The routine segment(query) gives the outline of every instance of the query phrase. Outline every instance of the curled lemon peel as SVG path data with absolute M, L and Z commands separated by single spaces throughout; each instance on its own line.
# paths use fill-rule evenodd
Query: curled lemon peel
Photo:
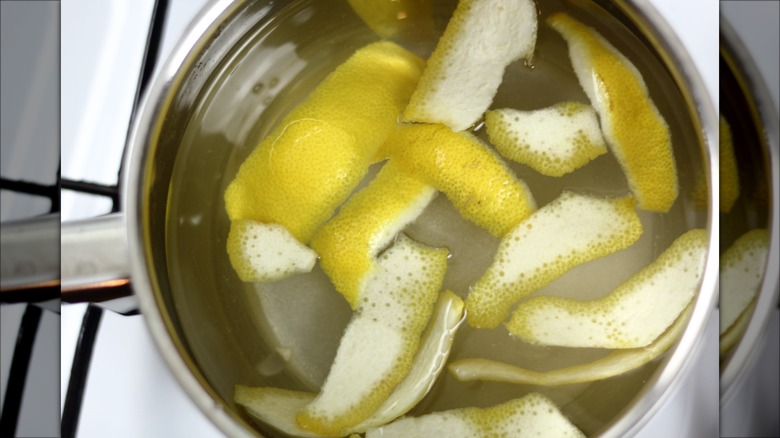
M 729 124 L 721 113 L 719 121 L 719 203 L 719 207 L 720 211 L 726 213 L 730 211 L 739 196 L 740 190 L 738 170 L 735 154 L 731 129 Z
M 607 356 L 594 361 L 563 368 L 542 372 L 526 369 L 502 362 L 487 359 L 477 358 L 461 359 L 448 365 L 448 371 L 460 381 L 491 381 L 507 383 L 546 386 L 559 386 L 601 380 L 620 375 L 635 369 L 651 361 L 660 355 L 673 345 L 683 332 L 692 311 L 692 306 L 690 303 L 683 313 L 666 332 L 646 347 L 611 351 Z
M 769 245 L 769 232 L 765 229 L 753 229 L 740 236 L 720 257 L 719 287 L 720 299 L 719 305 L 720 335 L 727 331 L 755 298 L 757 294 L 763 279 Z
M 420 346 L 414 358 L 409 372 L 377 410 L 366 420 L 350 429 L 350 432 L 362 432 L 367 429 L 385 424 L 408 412 L 427 394 L 446 363 L 457 330 L 463 319 L 463 301 L 451 291 L 446 291 L 439 296 L 434 314 L 428 328 L 420 341 Z M 316 393 L 289 390 L 270 387 L 252 387 L 236 385 L 234 396 L 235 402 L 244 407 L 253 418 L 289 435 L 313 438 L 327 436 L 305 430 L 298 425 L 295 416 L 316 398 Z
M 634 209 L 634 199 L 629 196 L 617 199 L 609 199 L 565 192 L 555 200 L 541 208 L 527 219 L 520 223 L 502 238 L 494 260 L 484 275 L 475 283 L 466 299 L 467 321 L 474 328 L 494 328 L 507 318 L 511 307 L 521 299 L 546 285 L 572 268 L 586 262 L 627 248 L 637 240 L 642 232 L 642 225 Z
M 476 137 L 467 133 L 456 133 L 441 124 L 413 124 L 401 126 L 389 137 L 387 146 L 391 157 L 412 174 L 444 193 L 463 217 L 498 237 L 502 236 L 509 230 L 536 210 L 535 200 L 525 183 L 516 178 L 500 157 Z
M 460 0 L 449 22 L 434 51 L 427 61 L 426 67 L 403 115 L 405 121 L 433 123 L 442 123 L 457 132 L 465 130 L 474 124 L 489 107 L 502 80 L 507 65 L 522 58 L 530 62 L 535 47 L 537 26 L 536 9 L 533 0 Z
M 295 108 L 252 152 L 242 164 L 225 193 L 226 210 L 231 220 L 250 219 L 266 223 L 277 223 L 289 230 L 301 243 L 307 243 L 318 227 L 332 216 L 338 206 L 343 203 L 365 175 L 380 148 L 396 125 L 398 116 L 407 102 L 422 70 L 423 62 L 419 57 L 390 42 L 377 42 L 361 48 L 329 75 L 302 104 Z
M 310 272 L 314 266 L 318 256 L 314 251 L 297 241 L 283 226 L 276 224 L 266 224 L 250 220 L 236 220 L 231 223 L 227 241 L 227 251 L 232 265 L 241 280 L 247 282 L 266 282 L 279 280 L 297 273 Z
M 578 102 L 571 101 L 557 104 L 549 107 L 531 111 L 523 111 L 507 108 L 488 111 L 485 115 L 485 126 L 490 141 L 501 155 L 513 161 L 527 165 L 547 176 L 561 176 L 576 170 L 595 158 L 606 153 L 607 149 L 602 137 L 595 111 L 588 105 Z
M 520 303 L 510 319 L 505 325 L 512 335 L 529 343 L 554 346 L 604 348 L 635 348 L 644 347 L 651 343 L 667 329 L 693 299 L 700 284 L 707 252 L 707 232 L 702 229 L 693 229 L 678 237 L 658 258 L 604 297 L 589 302 L 550 296 L 537 296 Z
M 420 346 L 408 374 L 369 419 L 356 426 L 353 431 L 360 432 L 383 425 L 401 416 L 416 406 L 430 390 L 447 362 L 457 330 L 464 320 L 464 304 L 461 298 L 450 290 L 446 290 L 440 295 L 432 321 L 421 339 Z
M 544 436 L 567 437 L 584 437 L 585 435 L 565 417 L 551 400 L 538 393 L 531 393 L 526 396 L 486 408 L 471 407 L 438 412 L 416 417 L 409 417 L 398 420 L 385 426 L 367 431 L 366 438 L 372 438 L 389 436 L 415 438 L 419 437 L 444 436 L 451 438 L 490 437 L 495 436 L 504 437 L 531 437 Z
M 354 309 L 358 306 L 360 297 L 368 279 L 376 266 L 376 257 L 406 225 L 418 217 L 436 194 L 433 188 L 411 175 L 396 164 L 393 160 L 388 160 L 377 175 L 367 186 L 350 197 L 337 214 L 317 231 L 311 242 L 311 246 L 320 256 L 320 265 L 335 287 Z
M 678 196 L 679 186 L 669 127 L 651 99 L 642 76 L 633 64 L 595 30 L 586 26 L 564 13 L 556 13 L 547 18 L 547 23 L 562 35 L 569 45 L 569 55 L 579 82 L 599 116 L 604 137 L 624 171 L 629 187 L 636 198 L 638 208 L 651 211 L 664 212 L 668 211 Z
M 326 435 L 345 435 L 355 426 L 370 417 L 382 404 L 410 370 L 423 331 L 431 315 L 445 274 L 448 255 L 447 250 L 431 248 L 400 235 L 395 244 L 378 257 L 378 265 L 361 296 L 359 303 L 343 335 L 329 374 L 320 392 L 315 399 L 296 415 L 297 422 L 304 429 L 314 433 Z

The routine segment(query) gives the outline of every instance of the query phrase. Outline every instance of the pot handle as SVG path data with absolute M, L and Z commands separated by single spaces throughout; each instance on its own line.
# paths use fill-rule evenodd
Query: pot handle
M 59 228 L 60 218 L 59 214 L 51 214 L 24 220 L 4 222 L 0 227 L 0 302 L 5 303 L 28 302 L 41 302 L 59 298 L 60 278 Z
M 85 302 L 103 303 L 125 297 L 135 305 L 130 286 L 130 261 L 125 217 L 123 213 L 112 213 L 107 215 L 81 220 L 61 223 L 61 260 L 60 264 L 61 282 L 61 300 L 68 303 Z
M 59 214 L 48 215 L 33 219 L 3 224 L 0 240 L 2 252 L 2 273 L 0 289 L 3 302 L 32 302 L 58 297 L 65 303 L 92 302 L 122 312 L 131 310 L 136 306 L 130 285 L 130 269 L 125 218 L 122 213 L 113 213 L 103 216 L 82 220 L 61 223 Z

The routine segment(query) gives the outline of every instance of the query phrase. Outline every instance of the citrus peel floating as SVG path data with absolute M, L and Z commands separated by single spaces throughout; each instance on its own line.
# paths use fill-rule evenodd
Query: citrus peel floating
M 227 241 L 227 251 L 232 265 L 241 280 L 247 282 L 267 282 L 279 280 L 294 274 L 312 271 L 318 256 L 314 251 L 297 241 L 283 226 L 276 224 L 266 224 L 250 220 L 237 220 L 232 222 Z
M 431 248 L 400 235 L 395 244 L 378 257 L 378 265 L 361 296 L 360 300 L 340 342 L 333 364 L 320 392 L 295 418 L 303 429 L 322 435 L 342 435 L 374 413 L 409 372 L 423 332 L 431 315 L 445 274 L 448 255 L 447 250 Z
M 527 165 L 547 176 L 561 176 L 577 169 L 597 157 L 607 152 L 595 111 L 589 105 L 574 101 L 558 103 L 550 107 L 531 111 L 523 111 L 507 108 L 488 111 L 485 115 L 485 126 L 490 141 L 501 155 L 513 161 Z
M 315 230 L 331 216 L 339 205 L 343 203 L 367 172 L 369 164 L 377 159 L 376 154 L 397 122 L 398 115 L 406 104 L 421 73 L 423 62 L 419 57 L 390 42 L 377 42 L 360 49 L 330 74 L 301 105 L 297 107 L 258 145 L 241 165 L 237 174 L 225 192 L 226 211 L 231 220 L 247 219 L 282 225 L 302 243 L 308 243 Z
M 358 305 L 361 294 L 377 264 L 376 257 L 406 225 L 418 217 L 436 194 L 434 189 L 399 167 L 393 160 L 389 160 L 369 184 L 349 198 L 336 215 L 317 231 L 311 242 L 311 246 L 320 256 L 320 264 L 324 272 L 328 275 L 338 292 L 342 294 L 354 310 Z
M 451 291 L 447 290 L 440 295 L 431 323 L 423 336 L 409 372 L 377 411 L 373 413 L 370 419 L 363 422 L 356 427 L 354 431 L 362 432 L 370 428 L 381 426 L 401 416 L 416 406 L 429 391 L 446 364 L 456 332 L 464 320 L 464 304 L 461 298 Z
M 400 126 L 390 137 L 387 144 L 389 155 L 409 172 L 444 193 L 464 219 L 472 222 L 498 237 L 502 236 L 513 227 L 536 210 L 535 200 L 525 183 L 517 179 L 501 158 L 475 136 L 467 133 L 457 133 L 440 124 L 413 124 Z
M 568 44 L 570 59 L 576 75 L 591 104 L 599 115 L 603 136 L 623 169 L 630 189 L 636 198 L 638 208 L 660 212 L 669 211 L 679 192 L 676 166 L 672 148 L 669 127 L 649 96 L 646 84 L 637 68 L 611 44 L 593 29 L 586 26 L 564 13 L 555 13 L 546 19 L 549 25 L 561 34 Z
M 385 426 L 367 431 L 366 438 L 390 437 L 423 438 L 438 436 L 453 438 L 492 437 L 516 437 L 520 438 L 544 436 L 559 437 L 584 437 L 585 435 L 565 417 L 551 400 L 537 392 L 497 405 L 485 408 L 473 407 L 437 412 L 414 418 L 410 417 L 400 419 Z
M 754 299 L 743 311 L 730 326 L 730 327 L 719 334 L 719 355 L 723 355 L 737 344 L 741 340 L 743 335 L 749 324 L 756 303 Z
M 511 307 L 521 299 L 543 287 L 575 266 L 626 248 L 635 242 L 642 233 L 642 226 L 634 208 L 633 197 L 610 199 L 565 192 L 555 200 L 541 208 L 527 219 L 520 223 L 502 238 L 493 263 L 482 277 L 475 283 L 466 299 L 467 321 L 474 328 L 494 328 L 507 318 Z
M 701 229 L 693 229 L 680 236 L 654 261 L 604 297 L 589 302 L 550 296 L 537 296 L 520 303 L 505 326 L 512 335 L 529 343 L 551 346 L 604 348 L 635 348 L 644 347 L 651 343 L 669 327 L 692 300 L 700 284 L 707 252 L 707 232 Z
M 457 360 L 448 365 L 448 371 L 460 381 L 487 381 L 544 386 L 556 386 L 588 382 L 610 378 L 627 372 L 637 368 L 653 360 L 667 350 L 679 337 L 685 329 L 692 307 L 690 303 L 687 308 L 668 330 L 646 347 L 616 350 L 603 357 L 594 361 L 563 368 L 542 372 L 526 369 L 502 362 L 478 358 Z
M 415 406 L 428 392 L 445 365 L 457 330 L 463 319 L 463 301 L 451 291 L 446 291 L 440 295 L 433 317 L 423 336 L 409 372 L 377 410 L 366 420 L 350 429 L 350 432 L 362 432 L 369 428 L 385 424 L 403 415 Z M 327 436 L 304 430 L 298 425 L 295 416 L 316 398 L 317 394 L 269 387 L 249 387 L 238 384 L 235 389 L 234 400 L 245 408 L 253 418 L 289 435 L 305 437 L 318 437 Z
M 727 331 L 755 298 L 763 277 L 769 245 L 769 232 L 765 229 L 752 229 L 741 236 L 720 256 L 719 290 L 720 296 L 719 308 L 720 328 L 720 335 Z
M 531 60 L 536 42 L 537 14 L 533 0 L 461 0 L 451 18 L 434 51 L 427 61 L 426 67 L 403 115 L 406 121 L 433 123 L 442 123 L 456 132 L 466 130 L 481 118 L 490 105 L 502 80 L 506 66 L 519 59 Z

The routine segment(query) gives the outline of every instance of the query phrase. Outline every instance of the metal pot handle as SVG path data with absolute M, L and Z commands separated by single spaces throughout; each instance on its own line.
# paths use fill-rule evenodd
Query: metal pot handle
M 121 212 L 88 219 L 61 223 L 58 213 L 34 219 L 4 224 L 0 236 L 2 255 L 2 278 L 0 285 L 3 301 L 36 301 L 41 291 L 59 287 L 60 300 L 67 303 L 86 302 L 98 303 L 113 310 L 123 313 L 138 308 L 130 286 L 130 268 L 125 217 Z
M 59 223 L 60 219 L 59 213 L 28 219 L 3 223 L 0 227 L 0 302 L 6 303 L 21 302 L 38 302 L 56 299 L 60 285 Z
M 106 215 L 78 221 L 65 222 L 61 224 L 61 301 L 70 303 L 87 301 L 101 303 L 127 297 L 132 299 L 132 291 L 130 287 L 130 265 L 126 223 L 124 213 L 113 213 Z

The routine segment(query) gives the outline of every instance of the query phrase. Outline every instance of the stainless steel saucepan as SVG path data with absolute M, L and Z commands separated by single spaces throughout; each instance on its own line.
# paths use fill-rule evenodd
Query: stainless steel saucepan
M 279 386 L 316 391 L 335 351 L 340 333 L 349 318 L 349 307 L 337 296 L 306 295 L 306 289 L 318 278 L 307 278 L 268 288 L 239 282 L 224 251 L 229 222 L 224 210 L 223 191 L 255 144 L 338 63 L 362 45 L 379 38 L 357 17 L 347 1 L 239 1 L 214 0 L 199 14 L 155 78 L 134 121 L 124 183 L 122 216 L 110 219 L 104 237 L 113 238 L 117 248 L 128 245 L 130 284 L 162 355 L 190 396 L 214 423 L 229 436 L 273 436 L 271 428 L 255 423 L 231 400 L 235 384 Z M 705 227 L 710 235 L 710 253 L 692 316 L 679 342 L 664 356 L 633 372 L 607 380 L 548 390 L 572 421 L 591 436 L 625 436 L 637 432 L 668 397 L 695 356 L 716 300 L 717 258 L 717 177 L 717 116 L 695 66 L 670 28 L 647 2 L 616 0 L 539 0 L 540 26 L 535 73 L 546 69 L 570 74 L 565 51 L 547 57 L 545 50 L 564 47 L 562 42 L 542 21 L 552 10 L 566 10 L 597 27 L 636 63 L 672 129 L 681 187 L 679 201 L 670 213 L 642 215 L 649 231 L 643 243 L 649 255 L 660 253 L 682 228 Z M 454 7 L 454 1 L 432 1 L 423 17 L 409 16 L 395 24 L 391 38 L 426 57 Z M 529 391 L 485 384 L 474 398 L 484 401 Z M 708 206 L 697 208 L 690 197 L 697 178 L 705 178 Z M 278 352 L 283 347 L 292 352 L 292 359 L 286 363 Z M 528 174 L 529 187 L 546 183 Z M 555 352 L 535 351 L 553 362 Z M 542 105 L 546 98 L 542 93 L 530 99 Z M 563 179 L 560 188 L 583 181 Z M 598 166 L 613 166 L 607 157 Z M 570 84 L 559 89 L 578 90 Z M 435 400 L 422 403 L 436 407 Z

